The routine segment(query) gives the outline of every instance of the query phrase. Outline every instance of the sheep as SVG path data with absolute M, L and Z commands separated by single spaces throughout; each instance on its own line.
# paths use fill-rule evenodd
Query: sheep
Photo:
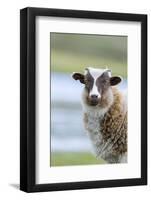
M 119 76 L 111 76 L 111 70 L 107 69 L 100 69 L 89 67 L 85 69 L 85 74 L 77 73 L 72 74 L 73 79 L 78 80 L 85 85 L 82 94 L 82 104 L 84 116 L 84 126 L 88 135 L 92 142 L 97 159 L 102 158 L 108 163 L 127 163 L 127 108 L 126 99 L 122 93 L 117 89 L 116 85 L 122 81 L 122 78 Z

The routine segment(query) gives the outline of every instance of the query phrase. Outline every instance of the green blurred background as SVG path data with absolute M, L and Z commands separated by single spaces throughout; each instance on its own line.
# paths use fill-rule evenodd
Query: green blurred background
M 92 147 L 83 127 L 82 118 L 81 97 L 82 85 L 71 78 L 71 73 L 74 71 L 78 71 L 83 72 L 85 67 L 91 66 L 92 67 L 103 68 L 107 67 L 112 70 L 112 74 L 120 75 L 125 78 L 124 82 L 119 86 L 122 91 L 127 87 L 127 36 L 116 36 L 94 35 L 59 33 L 50 33 L 50 57 L 51 79 L 51 133 L 50 166 L 80 165 L 85 164 L 102 164 L 106 162 L 96 158 L 92 153 Z
M 113 72 L 113 74 L 118 74 L 124 76 L 122 77 L 127 77 L 127 37 L 121 36 L 109 36 L 95 35 L 73 34 L 51 33 L 51 70 L 59 72 L 66 72 L 81 71 L 86 66 L 94 66 L 98 67 L 103 66 L 103 67 L 108 66 Z

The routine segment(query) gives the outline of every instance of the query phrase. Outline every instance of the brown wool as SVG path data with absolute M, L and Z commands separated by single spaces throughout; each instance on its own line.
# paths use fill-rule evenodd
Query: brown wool
M 113 87 L 114 102 L 112 106 L 110 107 L 109 111 L 105 114 L 104 118 L 101 122 L 101 124 L 100 124 L 103 137 L 103 139 L 107 142 L 108 139 L 111 139 L 113 144 L 114 144 L 112 148 L 113 148 L 114 155 L 122 154 L 126 152 L 127 152 L 127 111 L 124 115 L 122 108 L 122 104 L 123 98 L 119 92 L 114 88 Z
M 128 108 L 124 109 L 123 102 L 124 101 L 123 98 L 122 94 L 118 91 L 116 87 L 112 87 L 113 98 L 113 102 L 104 116 L 103 119 L 100 120 L 100 133 L 102 136 L 102 141 L 107 144 L 107 143 L 109 140 L 112 147 L 112 148 L 109 153 L 110 157 L 114 158 L 113 159 L 113 161 L 109 159 L 108 160 L 108 156 L 103 158 L 105 159 L 109 162 L 119 162 L 119 158 L 126 153 L 127 153 L 127 109 Z M 103 106 L 103 108 L 109 105 L 110 104 L 109 99 L 104 96 L 101 101 L 99 105 L 102 109 Z M 89 119 L 87 113 L 85 113 L 84 116 L 84 121 L 85 127 L 88 131 L 92 131 L 86 127 Z M 85 96 L 85 103 L 87 103 L 86 98 Z

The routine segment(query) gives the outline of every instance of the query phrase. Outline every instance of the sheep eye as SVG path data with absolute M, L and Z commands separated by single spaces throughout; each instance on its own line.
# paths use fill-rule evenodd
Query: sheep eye
M 105 84 L 106 82 L 107 84 L 107 80 L 106 80 L 101 81 Z
M 108 80 L 104 79 L 106 80 L 102 80 L 102 82 L 103 84 L 107 84 L 108 82 Z
M 86 83 L 90 83 L 90 80 L 88 79 L 85 80 Z

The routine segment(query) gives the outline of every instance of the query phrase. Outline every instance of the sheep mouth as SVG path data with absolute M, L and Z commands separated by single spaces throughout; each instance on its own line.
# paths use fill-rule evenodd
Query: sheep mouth
M 91 106 L 95 106 L 98 105 L 98 100 L 91 100 L 90 103 Z

